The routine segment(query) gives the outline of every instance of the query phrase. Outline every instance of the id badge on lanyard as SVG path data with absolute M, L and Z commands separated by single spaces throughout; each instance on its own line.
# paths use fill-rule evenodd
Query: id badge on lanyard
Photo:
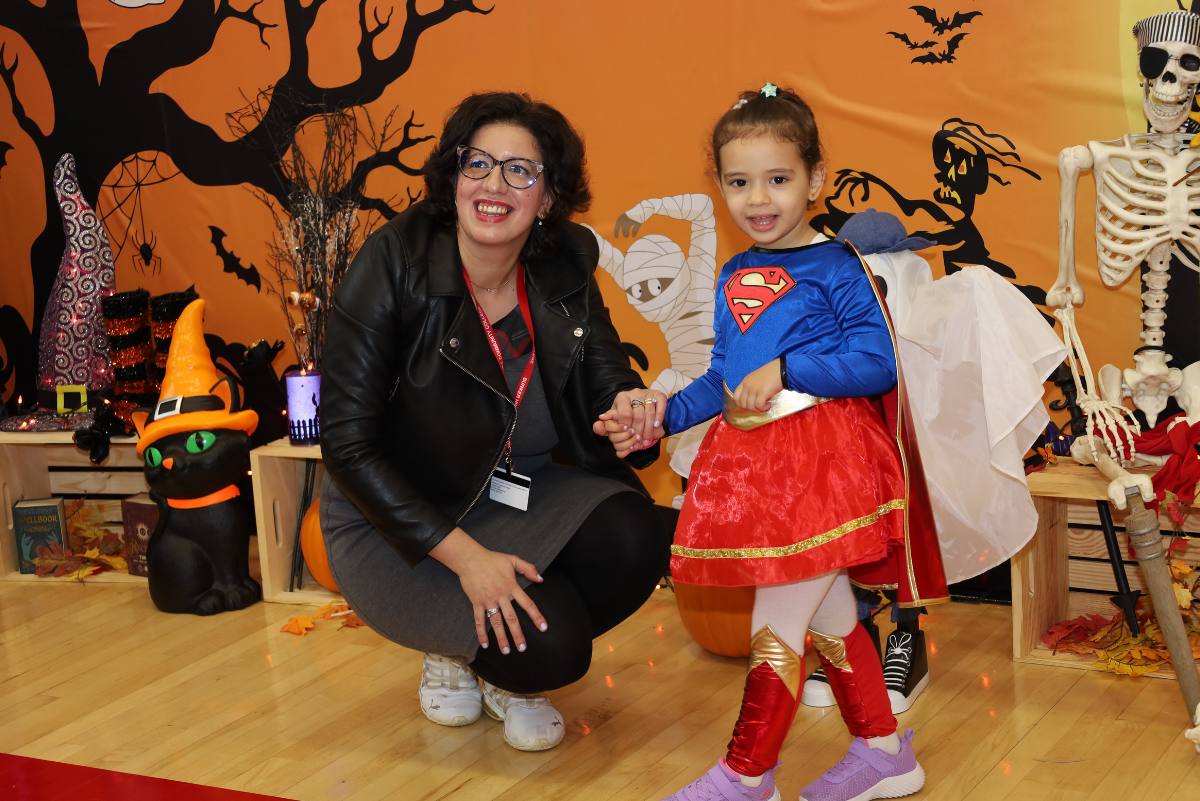
M 492 500 L 522 511 L 527 511 L 531 486 L 531 478 L 512 471 L 512 441 L 510 437 L 505 446 L 500 465 L 495 468 L 490 482 L 489 496 Z M 536 353 L 532 320 L 524 280 L 523 266 L 518 264 L 516 282 L 519 308 L 530 338 L 530 357 L 515 388 L 513 395 L 514 410 L 518 411 L 531 381 L 535 367 Z M 463 270 L 467 285 L 490 347 L 503 376 L 504 372 L 504 361 L 503 354 L 493 328 L 475 297 L 472 284 L 464 266 Z

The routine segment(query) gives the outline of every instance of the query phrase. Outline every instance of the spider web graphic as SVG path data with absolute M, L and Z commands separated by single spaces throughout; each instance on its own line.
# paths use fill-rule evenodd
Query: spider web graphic
M 110 175 L 110 180 L 102 184 L 98 205 L 104 207 L 101 219 L 108 230 L 114 253 L 114 261 L 119 260 L 126 246 L 132 238 L 134 247 L 131 259 L 135 268 L 140 272 L 153 268 L 152 261 L 143 258 L 141 251 L 142 245 L 150 245 L 153 237 L 146 229 L 142 192 L 144 188 L 163 184 L 182 173 L 172 164 L 164 169 L 159 160 L 170 162 L 169 158 L 156 151 L 136 153 L 122 160 Z

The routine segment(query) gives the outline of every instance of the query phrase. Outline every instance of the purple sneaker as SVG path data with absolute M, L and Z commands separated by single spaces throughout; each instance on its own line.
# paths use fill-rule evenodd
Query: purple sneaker
M 855 738 L 846 757 L 801 792 L 800 801 L 871 801 L 875 799 L 897 798 L 915 793 L 923 787 L 925 778 L 923 770 L 916 759 L 911 746 L 913 732 L 909 729 L 902 738 L 900 751 L 895 756 L 871 747 L 862 738 Z
M 774 768 L 770 769 L 763 775 L 761 783 L 756 787 L 749 787 L 741 783 L 739 776 L 727 767 L 722 759 L 711 769 L 698 779 L 662 800 L 665 801 L 780 801 L 781 797 L 774 784 Z

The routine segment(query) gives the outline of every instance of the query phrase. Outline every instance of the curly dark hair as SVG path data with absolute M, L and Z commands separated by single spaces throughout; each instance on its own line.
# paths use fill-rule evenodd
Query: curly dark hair
M 748 90 L 740 93 L 738 105 L 723 114 L 714 127 L 711 139 L 711 158 L 719 178 L 720 172 L 720 149 L 731 141 L 765 133 L 796 145 L 805 164 L 810 171 L 822 160 L 822 149 L 817 125 L 811 108 L 794 91 L 778 87 L 776 95 L 768 97 L 759 90 Z
M 437 146 L 421 168 L 425 179 L 427 199 L 449 222 L 455 218 L 456 183 L 459 177 L 457 147 L 468 144 L 477 130 L 490 124 L 505 123 L 520 126 L 529 132 L 537 142 L 544 168 L 542 178 L 552 201 L 544 219 L 545 227 L 550 228 L 589 208 L 591 197 L 586 170 L 584 145 L 581 137 L 558 110 L 547 104 L 535 101 L 523 93 L 496 92 L 475 94 L 466 98 L 450 113 Z

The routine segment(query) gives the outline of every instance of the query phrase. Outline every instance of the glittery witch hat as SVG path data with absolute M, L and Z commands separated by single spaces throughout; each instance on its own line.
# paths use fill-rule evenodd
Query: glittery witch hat
M 0 430 L 50 431 L 78 429 L 90 425 L 91 415 L 86 412 L 101 402 L 100 394 L 110 389 L 113 376 L 101 308 L 102 299 L 115 292 L 115 270 L 113 256 L 104 227 L 81 193 L 77 178 L 74 157 L 68 153 L 59 159 L 54 172 L 55 191 L 63 221 L 66 244 L 57 275 L 42 318 L 39 337 L 36 409 L 34 413 L 10 418 L 0 423 Z

